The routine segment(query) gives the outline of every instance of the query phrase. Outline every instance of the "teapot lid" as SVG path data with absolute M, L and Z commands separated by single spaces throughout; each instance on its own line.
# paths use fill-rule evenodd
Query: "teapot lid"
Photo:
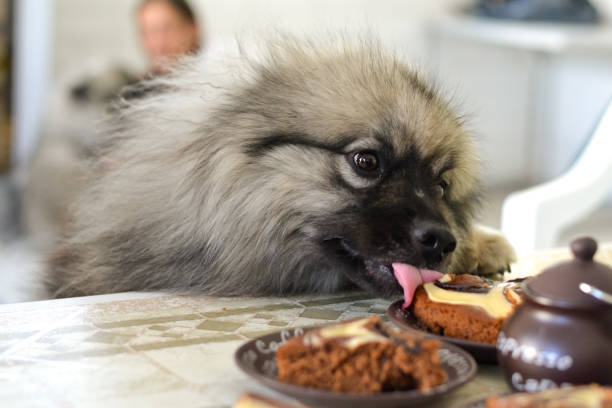
M 524 292 L 527 297 L 540 304 L 573 309 L 592 309 L 610 305 L 604 301 L 583 292 L 580 288 L 581 283 L 585 283 L 603 292 L 612 293 L 612 268 L 592 260 L 597 250 L 597 242 L 589 237 L 582 237 L 571 242 L 570 247 L 574 256 L 573 260 L 556 265 L 546 269 L 536 276 L 525 282 Z

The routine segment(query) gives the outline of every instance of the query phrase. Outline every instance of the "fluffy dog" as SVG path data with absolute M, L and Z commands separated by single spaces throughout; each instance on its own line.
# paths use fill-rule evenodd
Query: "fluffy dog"
M 72 227 L 51 261 L 46 284 L 51 296 L 62 297 L 125 291 L 161 289 L 222 295 L 276 295 L 300 292 L 332 292 L 356 285 L 374 294 L 391 298 L 400 296 L 403 290 L 398 281 L 412 275 L 422 280 L 427 271 L 495 273 L 513 260 L 513 250 L 501 236 L 472 227 L 479 196 L 479 168 L 471 140 L 457 115 L 442 96 L 409 67 L 371 41 L 306 42 L 285 38 L 268 42 L 256 52 L 244 51 L 216 62 L 198 58 L 187 60 L 170 76 L 146 85 L 159 91 L 125 106 L 109 133 L 113 143 L 98 156 L 90 186 L 75 208 Z

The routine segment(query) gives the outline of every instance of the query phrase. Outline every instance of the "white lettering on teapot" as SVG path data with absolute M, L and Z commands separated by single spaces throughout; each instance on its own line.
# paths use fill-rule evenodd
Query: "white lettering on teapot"
M 507 337 L 504 332 L 500 332 L 497 342 L 497 349 L 504 355 L 508 355 L 515 360 L 520 360 L 527 364 L 538 366 L 543 366 L 551 369 L 555 369 L 561 371 L 567 371 L 573 364 L 573 360 L 571 356 L 567 355 L 560 355 L 555 352 L 551 352 L 543 350 L 539 350 L 532 346 L 522 345 L 515 339 L 511 337 Z
M 554 389 L 571 387 L 572 384 L 563 382 L 565 383 L 558 384 L 551 380 L 545 378 L 541 379 L 537 379 L 529 378 L 525 379 L 520 373 L 516 372 L 511 375 L 511 380 L 513 387 L 519 391 L 531 392 L 535 392 L 549 390 Z

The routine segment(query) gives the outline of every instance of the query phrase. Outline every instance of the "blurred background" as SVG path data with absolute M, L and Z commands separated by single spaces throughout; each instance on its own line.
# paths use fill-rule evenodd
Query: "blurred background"
M 150 75 L 163 75 L 163 65 L 157 54 L 174 54 L 155 43 L 155 36 L 196 35 L 199 40 L 181 44 L 187 53 L 199 50 L 206 53 L 236 39 L 275 29 L 305 35 L 339 31 L 377 34 L 385 45 L 398 51 L 408 63 L 416 64 L 441 88 L 447 91 L 466 118 L 484 159 L 486 196 L 482 223 L 499 229 L 503 201 L 509 193 L 556 178 L 569 168 L 588 141 L 612 95 L 612 2 L 605 0 L 440 0 L 434 1 L 376 0 L 190 0 L 193 16 L 179 8 L 170 10 L 167 19 L 148 28 L 142 0 L 0 0 L 0 303 L 25 299 L 19 291 L 32 277 L 66 217 L 66 207 L 78 190 L 83 161 L 97 142 L 95 128 L 122 87 Z M 591 234 L 601 241 L 612 241 L 612 190 L 588 215 L 556 235 L 552 246 L 566 245 L 574 235 Z

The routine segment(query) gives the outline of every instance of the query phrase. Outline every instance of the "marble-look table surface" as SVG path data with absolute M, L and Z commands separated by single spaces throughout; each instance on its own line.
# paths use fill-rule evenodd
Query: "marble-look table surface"
M 234 363 L 234 352 L 244 342 L 270 332 L 292 327 L 320 325 L 363 316 L 383 315 L 391 301 L 373 298 L 361 293 L 275 298 L 226 298 L 202 296 L 180 296 L 161 293 L 122 293 L 100 296 L 0 305 L 0 406 L 5 407 L 198 407 L 202 408 L 231 407 L 243 392 L 250 391 L 276 398 L 283 397 L 264 388 L 242 373 Z M 435 404 L 435 407 L 460 407 L 471 401 L 509 391 L 498 366 L 480 365 L 475 379 Z M 557 251 L 526 258 L 519 262 L 518 268 L 536 270 L 567 257 L 567 253 Z M 612 250 L 599 255 L 605 261 L 610 261 Z

